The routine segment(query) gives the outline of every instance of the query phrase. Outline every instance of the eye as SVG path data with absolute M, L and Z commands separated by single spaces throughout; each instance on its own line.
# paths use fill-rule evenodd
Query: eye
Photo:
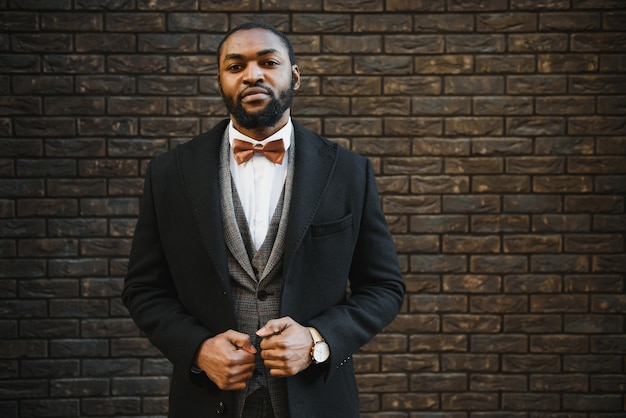
M 234 72 L 240 71 L 243 67 L 241 64 L 232 64 L 226 67 L 227 71 Z
M 264 63 L 265 66 L 271 67 L 280 65 L 279 62 L 273 60 L 269 60 Z

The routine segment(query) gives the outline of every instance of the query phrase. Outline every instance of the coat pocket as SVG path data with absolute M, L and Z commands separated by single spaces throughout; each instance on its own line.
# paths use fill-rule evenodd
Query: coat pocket
M 311 224 L 311 236 L 315 237 L 328 235 L 340 232 L 345 230 L 351 228 L 352 224 L 352 216 L 353 215 L 349 214 L 335 221 L 317 224 Z

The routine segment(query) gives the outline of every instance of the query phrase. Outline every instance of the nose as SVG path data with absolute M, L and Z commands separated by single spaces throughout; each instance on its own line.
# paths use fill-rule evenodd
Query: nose
M 246 68 L 244 75 L 244 82 L 251 84 L 255 84 L 260 81 L 264 80 L 264 73 L 262 69 L 258 64 L 254 63 L 250 63 Z

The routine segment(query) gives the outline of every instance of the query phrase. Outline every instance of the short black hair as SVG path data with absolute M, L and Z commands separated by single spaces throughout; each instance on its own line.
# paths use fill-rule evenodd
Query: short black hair
M 220 58 L 223 45 L 225 42 L 232 34 L 241 30 L 262 29 L 267 30 L 277 35 L 288 51 L 289 58 L 292 66 L 296 64 L 295 52 L 289 40 L 286 35 L 276 28 L 268 24 L 261 22 L 251 21 L 239 25 L 229 30 L 221 41 L 218 46 L 217 53 L 218 69 L 220 66 Z

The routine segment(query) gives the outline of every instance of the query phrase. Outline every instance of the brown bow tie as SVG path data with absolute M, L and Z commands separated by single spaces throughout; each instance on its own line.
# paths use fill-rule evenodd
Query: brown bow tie
M 271 141 L 264 145 L 260 143 L 252 143 L 234 138 L 233 143 L 233 147 L 234 157 L 238 165 L 251 159 L 255 153 L 263 154 L 268 160 L 277 164 L 282 164 L 285 152 L 283 141 L 282 139 Z

